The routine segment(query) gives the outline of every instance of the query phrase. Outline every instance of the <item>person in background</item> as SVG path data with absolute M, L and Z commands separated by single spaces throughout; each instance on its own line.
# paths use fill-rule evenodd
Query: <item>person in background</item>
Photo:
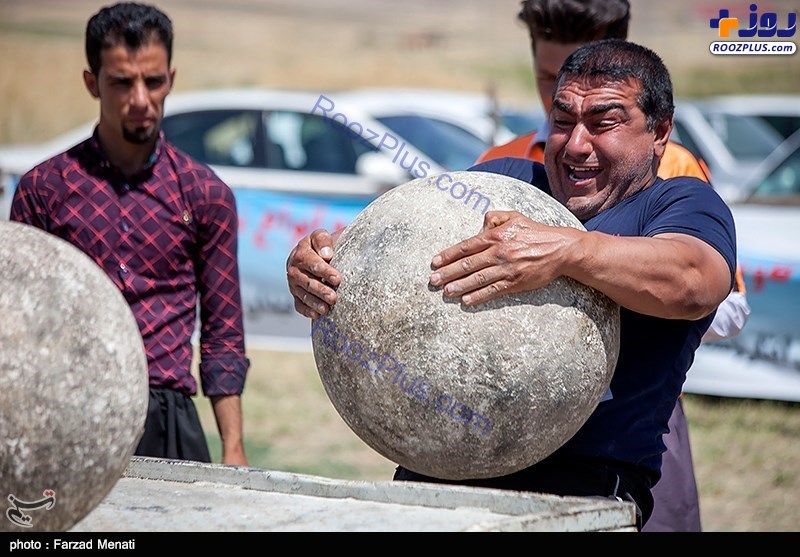
M 246 466 L 242 432 L 241 397 L 249 364 L 245 354 L 237 254 L 237 213 L 232 190 L 209 169 L 168 143 L 160 129 L 165 100 L 174 83 L 175 69 L 171 67 L 173 32 L 171 20 L 156 7 L 135 3 L 119 3 L 101 9 L 87 23 L 85 45 L 89 69 L 82 74 L 86 88 L 99 103 L 100 119 L 89 139 L 36 166 L 21 178 L 12 201 L 11 219 L 41 228 L 75 245 L 102 267 L 127 300 L 142 334 L 149 370 L 149 403 L 144 433 L 134 453 L 138 455 L 211 462 L 208 446 L 192 397 L 197 393 L 197 383 L 191 372 L 193 353 L 192 340 L 199 298 L 200 336 L 200 376 L 204 394 L 210 398 L 222 442 L 222 463 Z
M 627 39 L 630 16 L 630 6 L 628 0 L 524 0 L 517 18 L 524 23 L 529 33 L 537 89 L 546 114 L 550 113 L 556 76 L 565 59 L 579 46 L 597 39 L 610 38 Z M 653 490 L 655 502 L 654 512 L 644 531 L 701 531 L 699 499 L 693 465 L 688 427 L 680 398 L 669 421 L 669 432 L 664 439 L 668 449 L 663 458 L 662 477 Z M 703 338 L 704 342 L 736 337 L 747 321 L 751 310 L 746 299 L 741 272 L 737 267 L 737 280 L 733 291 L 720 306 L 709 330 Z M 540 162 L 544 162 L 544 148 L 549 129 L 546 119 L 542 128 L 517 138 L 505 144 L 490 148 L 478 159 L 477 163 L 505 157 L 518 157 Z M 658 169 L 658 176 L 664 179 L 677 176 L 691 176 L 711 182 L 702 164 L 685 148 L 673 142 L 668 142 Z

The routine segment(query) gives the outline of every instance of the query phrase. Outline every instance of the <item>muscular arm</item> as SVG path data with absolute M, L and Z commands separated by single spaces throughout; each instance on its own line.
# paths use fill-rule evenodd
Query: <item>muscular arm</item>
M 718 307 L 713 321 L 702 339 L 703 342 L 710 342 L 737 337 L 748 320 L 750 309 L 743 289 L 739 291 L 733 290 Z M 669 141 L 659 165 L 658 176 L 665 179 L 677 176 L 691 176 L 696 177 L 706 182 L 711 182 L 706 168 L 684 147 Z M 736 269 L 737 282 L 742 280 L 741 269 Z
M 435 271 L 431 277 L 431 284 L 444 287 L 445 296 L 460 298 L 465 305 L 477 305 L 504 294 L 526 291 L 541 287 L 561 276 L 571 277 L 602 292 L 622 306 L 640 313 L 664 318 L 698 319 L 712 312 L 730 291 L 731 273 L 725 260 L 716 250 L 700 240 L 684 234 L 664 234 L 653 237 L 619 237 L 597 232 L 586 232 L 571 228 L 546 226 L 515 212 L 489 212 L 486 216 L 483 232 L 440 253 L 432 261 Z
M 702 318 L 714 311 L 730 290 L 731 273 L 722 255 L 703 241 L 685 234 L 664 234 L 653 237 L 618 237 L 597 232 L 579 233 L 580 237 L 567 255 L 564 274 L 604 293 L 620 305 L 639 313 L 665 318 L 694 320 Z

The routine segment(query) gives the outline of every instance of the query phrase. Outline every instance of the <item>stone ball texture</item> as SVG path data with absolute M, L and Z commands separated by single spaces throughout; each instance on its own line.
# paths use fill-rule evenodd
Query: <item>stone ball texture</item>
M 312 322 L 311 335 L 314 355 L 321 381 L 335 409 L 356 435 L 384 457 L 418 473 L 452 481 L 504 476 L 535 464 L 563 445 L 585 423 L 610 385 L 619 350 L 619 306 L 601 293 L 564 276 L 539 289 L 503 297 L 471 308 L 443 296 L 442 288 L 429 285 L 433 255 L 482 231 L 485 210 L 515 210 L 543 224 L 584 229 L 580 222 L 561 204 L 528 183 L 501 175 L 467 170 L 410 181 L 383 194 L 362 211 L 343 232 L 334 249 L 333 266 L 343 274 L 337 301 L 329 314 Z M 461 185 L 445 189 L 449 182 L 465 184 L 463 196 Z M 489 200 L 479 202 L 476 191 Z
M 0 517 L 0 531 L 66 531 L 88 514 L 110 491 L 122 475 L 143 433 L 148 401 L 148 369 L 141 335 L 132 313 L 121 292 L 98 265 L 70 243 L 31 226 L 13 222 L 0 222 L 0 482 L 4 516 Z M 21 507 L 44 500 L 48 494 L 55 502 L 24 511 Z

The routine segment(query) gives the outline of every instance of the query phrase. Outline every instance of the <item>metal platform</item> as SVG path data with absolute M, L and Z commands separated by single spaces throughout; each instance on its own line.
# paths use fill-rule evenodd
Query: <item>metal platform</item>
M 635 513 L 633 504 L 602 498 L 562 497 L 551 495 L 407 482 L 373 482 L 341 480 L 261 469 L 139 457 L 134 457 L 122 477 L 109 494 L 94 510 L 72 528 L 71 532 L 303 531 L 635 531 Z

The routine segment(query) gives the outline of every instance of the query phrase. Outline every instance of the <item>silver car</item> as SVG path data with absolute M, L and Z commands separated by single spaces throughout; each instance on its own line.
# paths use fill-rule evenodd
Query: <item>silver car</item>
M 743 201 L 747 194 L 747 183 L 758 165 L 779 146 L 783 139 L 779 133 L 765 122 L 756 116 L 728 112 L 711 101 L 699 101 L 677 100 L 675 106 L 674 126 L 671 139 L 683 145 L 707 166 L 713 186 L 727 202 Z

